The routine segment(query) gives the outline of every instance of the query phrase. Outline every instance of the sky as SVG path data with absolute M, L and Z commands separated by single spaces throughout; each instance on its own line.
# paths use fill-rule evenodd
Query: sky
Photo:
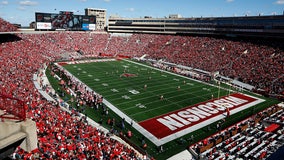
M 114 15 L 119 15 L 120 17 L 131 18 L 137 18 L 146 16 L 150 16 L 154 18 L 160 18 L 167 17 L 171 14 L 179 14 L 183 17 L 217 17 L 242 16 L 246 15 L 250 16 L 263 15 L 279 15 L 284 13 L 284 0 L 0 0 L 0 17 L 8 22 L 20 24 L 23 26 L 28 26 L 30 22 L 35 21 L 35 12 L 54 13 L 59 13 L 59 11 L 71 11 L 75 14 L 84 15 L 84 8 L 98 8 L 107 10 L 107 17 Z

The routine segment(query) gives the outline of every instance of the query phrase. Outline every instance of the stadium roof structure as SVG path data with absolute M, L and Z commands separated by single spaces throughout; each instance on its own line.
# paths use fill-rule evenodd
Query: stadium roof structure
M 284 30 L 282 26 L 284 25 L 284 15 L 273 15 L 269 16 L 251 16 L 229 17 L 201 17 L 179 18 L 133 18 L 111 17 L 108 20 L 108 31 L 112 33 L 118 32 L 123 33 L 151 33 L 166 34 L 199 35 L 213 35 L 233 37 L 259 37 L 284 38 Z

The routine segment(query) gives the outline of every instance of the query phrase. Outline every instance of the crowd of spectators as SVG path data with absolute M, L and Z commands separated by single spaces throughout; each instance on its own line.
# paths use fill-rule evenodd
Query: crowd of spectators
M 284 75 L 283 69 L 284 56 L 283 48 L 281 48 L 281 43 L 275 42 L 274 47 L 270 46 L 271 42 L 268 41 L 256 43 L 241 41 L 236 41 L 206 37 L 175 36 L 169 35 L 146 35 L 140 34 L 131 37 L 130 39 L 135 37 L 137 41 L 131 40 L 127 42 L 134 42 L 135 46 L 139 43 L 143 47 L 142 53 L 138 54 L 136 50 L 137 47 L 133 48 L 124 48 L 128 50 L 131 50 L 133 55 L 140 55 L 147 54 L 149 58 L 155 59 L 157 60 L 162 59 L 165 61 L 211 72 L 219 72 L 221 75 L 242 81 L 242 82 L 250 84 L 256 87 L 256 89 L 262 89 L 269 93 L 274 93 L 283 94 L 283 73 Z M 122 53 L 130 53 L 125 51 Z M 121 45 L 121 47 L 124 49 L 123 45 Z
M 211 72 L 218 72 L 224 76 L 239 80 L 245 83 L 255 86 L 256 89 L 261 89 L 272 94 L 283 94 L 284 88 L 283 84 L 284 76 L 284 63 L 284 54 L 282 44 L 278 42 L 255 40 L 251 42 L 222 39 L 207 37 L 177 36 L 168 35 L 144 34 L 109 34 L 99 40 L 105 40 L 104 44 L 99 46 L 100 50 L 97 49 L 90 51 L 88 46 L 93 46 L 95 38 L 91 37 L 83 39 L 92 39 L 87 45 L 80 47 L 86 53 L 106 53 L 113 56 L 121 54 L 132 57 L 140 57 L 147 54 L 147 58 L 159 60 L 161 59 L 167 62 L 178 64 Z M 85 44 L 87 43 L 80 43 L 77 45 Z M 95 37 L 99 38 L 100 36 Z
M 12 32 L 17 30 L 17 28 L 12 24 L 6 21 L 1 18 L 0 19 L 0 32 Z
M 262 89 L 268 93 L 277 94 L 283 94 L 284 89 L 283 85 L 284 75 L 284 69 L 283 48 L 278 44 L 274 48 L 265 43 L 260 44 L 240 41 L 235 41 L 205 37 L 176 36 L 170 35 L 159 35 L 143 34 L 123 35 L 123 36 L 108 34 L 99 34 L 80 32 L 62 32 L 60 33 L 55 33 L 45 34 L 39 37 L 47 42 L 51 46 L 66 52 L 76 51 L 80 50 L 81 54 L 90 55 L 99 55 L 103 53 L 114 56 L 117 55 L 124 55 L 132 57 L 138 57 L 146 54 L 148 58 L 156 59 L 157 60 L 162 59 L 165 61 L 211 72 L 218 72 L 224 76 L 239 80 L 245 83 L 255 86 L 256 89 Z
M 88 125 L 85 118 L 80 117 L 78 113 L 74 109 L 71 113 L 61 110 L 58 103 L 49 102 L 42 98 L 40 94 L 36 89 L 33 83 L 33 74 L 36 73 L 40 75 L 39 69 L 50 62 L 60 59 L 63 54 L 70 51 L 74 51 L 74 44 L 68 42 L 73 34 L 60 33 L 52 34 L 19 34 L 20 40 L 5 42 L 0 44 L 0 50 L 1 54 L 0 61 L 1 66 L 0 71 L 1 75 L 0 79 L 1 93 L 5 93 L 13 97 L 23 100 L 27 103 L 27 117 L 36 122 L 38 139 L 38 149 L 28 153 L 18 147 L 16 154 L 14 154 L 14 158 L 25 159 L 85 159 L 139 159 L 137 152 L 120 142 L 111 138 L 108 133 L 102 131 L 95 127 Z
M 219 159 L 217 160 L 226 159 L 265 159 L 267 158 L 284 144 L 284 130 L 282 121 L 283 117 L 283 106 L 275 105 L 245 120 L 203 140 L 194 144 L 190 148 L 191 152 L 195 154 L 195 156 L 204 159 Z M 270 121 L 271 124 L 276 123 L 280 121 L 282 123 L 277 129 L 269 131 L 266 129 L 270 127 L 263 121 L 266 119 L 271 119 L 272 116 L 274 120 L 273 122 Z
M 205 37 L 178 36 L 168 35 L 142 34 L 136 34 L 124 36 L 114 36 L 108 33 L 76 32 L 53 32 L 41 34 L 33 34 L 17 33 L 20 40 L 5 42 L 0 44 L 0 76 L 0 81 L 1 91 L 9 95 L 28 102 L 28 117 L 36 121 L 39 140 L 39 146 L 37 150 L 30 154 L 24 153 L 21 149 L 17 153 L 21 156 L 36 156 L 48 158 L 90 158 L 96 159 L 110 157 L 136 158 L 134 152 L 118 142 L 111 139 L 105 134 L 96 128 L 90 126 L 77 116 L 76 112 L 70 113 L 60 110 L 57 104 L 50 103 L 42 99 L 40 95 L 35 88 L 32 79 L 32 75 L 37 72 L 43 65 L 61 58 L 63 54 L 80 51 L 81 54 L 99 56 L 102 52 L 113 55 L 122 54 L 132 57 L 139 57 L 146 54 L 150 58 L 163 60 L 174 63 L 201 69 L 211 72 L 219 71 L 222 75 L 242 80 L 243 82 L 251 84 L 268 92 L 283 94 L 284 67 L 284 54 L 281 47 L 273 47 L 263 44 L 235 41 Z M 1 19 L 0 20 L 0 32 L 14 31 L 15 27 L 11 24 Z
M 50 67 L 52 76 L 59 75 L 60 79 L 60 84 L 61 88 L 59 88 L 59 92 L 63 94 L 65 93 L 65 92 L 71 96 L 72 96 L 72 98 L 70 106 L 71 108 L 78 109 L 79 112 L 83 112 L 83 106 L 87 106 L 97 110 L 98 108 L 105 107 L 102 102 L 103 102 L 103 96 L 99 94 L 96 93 L 80 82 L 72 75 L 65 71 L 61 66 L 51 65 Z M 46 90 L 49 95 L 53 95 L 52 89 L 46 89 Z M 65 97 L 65 95 L 60 95 L 61 97 Z
M 20 35 L 24 38 L 38 37 L 37 45 L 48 45 L 51 49 L 55 49 L 63 52 L 80 51 L 81 54 L 90 55 L 98 55 L 104 53 L 115 56 L 119 54 L 134 57 L 138 57 L 147 54 L 148 58 L 167 61 L 173 63 L 200 69 L 211 72 L 219 72 L 221 75 L 242 81 L 265 91 L 272 94 L 283 94 L 284 90 L 283 82 L 284 78 L 284 57 L 282 42 L 273 42 L 266 40 L 255 40 L 251 42 L 240 40 L 230 40 L 217 38 L 207 37 L 179 36 L 169 35 L 143 34 L 116 34 L 84 32 L 61 32 L 59 33 L 52 33 L 37 35 Z M 1 19 L 0 18 L 1 27 L 0 31 L 14 31 L 15 27 L 11 24 Z

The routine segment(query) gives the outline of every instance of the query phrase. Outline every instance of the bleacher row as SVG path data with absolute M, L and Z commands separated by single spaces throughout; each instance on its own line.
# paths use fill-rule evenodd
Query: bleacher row
M 43 46 L 43 42 L 49 44 L 51 49 L 55 49 L 61 52 L 74 52 L 74 50 L 78 50 L 82 53 L 90 56 L 93 55 L 106 54 L 114 56 L 115 55 L 121 55 L 133 57 L 139 57 L 147 53 L 147 58 L 157 59 L 155 60 L 163 59 L 164 61 L 200 69 L 211 72 L 219 71 L 220 74 L 228 77 L 235 78 L 252 85 L 256 87 L 256 89 L 262 89 L 268 93 L 272 93 L 283 94 L 283 87 L 281 87 L 284 77 L 280 75 L 284 75 L 283 62 L 283 50 L 279 49 L 280 44 L 274 43 L 275 47 L 266 46 L 268 42 L 263 45 L 258 44 L 237 42 L 228 40 L 205 37 L 175 36 L 169 35 L 132 34 L 134 35 L 126 37 L 111 36 L 111 34 L 95 34 L 71 32 L 65 32 L 61 33 L 55 33 L 40 35 L 21 35 L 22 38 L 27 39 L 33 39 L 39 36 L 41 41 L 36 42 Z
M 38 149 L 34 150 L 29 153 L 20 148 L 18 148 L 12 158 L 15 159 L 141 159 L 141 157 L 132 149 L 116 140 L 111 139 L 109 135 L 101 130 L 86 123 L 85 118 L 78 116 L 78 112 L 74 110 L 71 113 L 61 110 L 57 103 L 48 101 L 44 99 L 35 87 L 33 81 L 33 74 L 35 73 L 41 76 L 40 69 L 47 65 L 48 63 L 60 58 L 67 53 L 64 43 L 63 39 L 61 44 L 59 39 L 68 37 L 65 32 L 61 38 L 59 34 L 48 35 L 34 34 L 18 34 L 23 39 L 19 40 L 17 39 L 13 40 L 13 36 L 9 41 L 0 44 L 0 75 L 0 92 L 4 92 L 10 96 L 18 98 L 27 102 L 27 118 L 31 119 L 36 122 L 38 143 Z M 73 44 L 69 44 L 70 49 L 74 47 Z
M 283 113 L 284 108 L 275 105 L 242 122 L 235 125 L 224 130 L 219 133 L 190 146 L 189 150 L 197 157 L 201 159 L 214 159 L 218 160 L 225 159 L 264 159 L 268 157 L 284 144 L 284 130 L 283 125 L 278 128 L 272 132 L 267 132 L 265 129 L 265 124 L 262 122 L 268 117 L 273 116 L 276 122 L 282 119 Z
M 121 54 L 125 56 L 135 57 L 139 57 L 145 54 L 153 59 L 163 59 L 166 61 L 201 69 L 212 72 L 219 71 L 223 75 L 241 79 L 245 82 L 264 89 L 268 92 L 283 94 L 283 89 L 282 84 L 284 77 L 282 76 L 284 72 L 283 65 L 284 58 L 283 53 L 277 42 L 273 42 L 272 46 L 205 37 L 197 37 L 165 35 L 137 34 L 121 37 L 106 33 L 101 34 L 88 32 L 52 32 L 54 33 L 34 34 L 19 33 L 15 34 L 22 39 L 14 39 L 14 37 L 0 44 L 0 51 L 1 55 L 0 60 L 0 91 L 27 102 L 28 106 L 27 111 L 28 118 L 33 119 L 37 124 L 37 130 L 39 143 L 38 150 L 28 153 L 19 148 L 15 156 L 25 159 L 42 158 L 64 159 L 81 158 L 99 159 L 110 158 L 139 159 L 132 150 L 120 143 L 111 139 L 105 134 L 96 128 L 84 123 L 84 119 L 80 119 L 77 115 L 76 111 L 70 114 L 61 110 L 58 105 L 44 100 L 34 86 L 32 78 L 34 73 L 38 72 L 44 65 L 67 56 L 71 59 L 73 53 L 80 50 L 82 54 L 98 56 L 102 54 L 117 55 Z M 15 30 L 10 23 L 0 19 L 1 28 L 0 32 L 10 32 Z
M 12 32 L 17 30 L 17 28 L 13 25 L 10 23 L 6 21 L 0 17 L 0 32 Z
M 50 50 L 54 50 L 58 53 L 79 51 L 87 55 L 91 55 L 105 53 L 112 55 L 124 55 L 132 57 L 147 54 L 150 58 L 157 59 L 162 59 L 173 63 L 200 69 L 211 72 L 219 71 L 223 75 L 228 77 L 237 78 L 244 82 L 265 90 L 268 93 L 277 93 L 283 94 L 283 90 L 282 83 L 284 78 L 283 59 L 283 50 L 281 42 L 276 41 L 254 40 L 255 43 L 229 40 L 206 37 L 177 36 L 169 35 L 141 34 L 136 34 L 125 36 L 114 36 L 108 33 L 100 34 L 89 32 L 61 32 L 59 33 L 35 34 L 20 34 L 19 36 L 24 39 L 36 40 L 34 43 Z M 16 29 L 9 23 L 0 18 L 1 27 L 0 32 L 11 31 Z
M 284 112 L 277 112 L 273 114 L 268 117 L 264 118 L 263 120 L 264 122 L 278 124 L 283 126 L 284 124 Z

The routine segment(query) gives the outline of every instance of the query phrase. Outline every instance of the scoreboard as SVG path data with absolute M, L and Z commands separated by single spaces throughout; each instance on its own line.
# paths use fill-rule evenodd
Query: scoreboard
M 52 30 L 57 29 L 76 30 L 95 30 L 96 18 L 95 16 L 77 15 L 73 14 L 73 12 L 64 11 L 60 11 L 59 14 L 53 13 L 43 13 L 37 12 L 35 13 L 36 29 L 43 29 Z

